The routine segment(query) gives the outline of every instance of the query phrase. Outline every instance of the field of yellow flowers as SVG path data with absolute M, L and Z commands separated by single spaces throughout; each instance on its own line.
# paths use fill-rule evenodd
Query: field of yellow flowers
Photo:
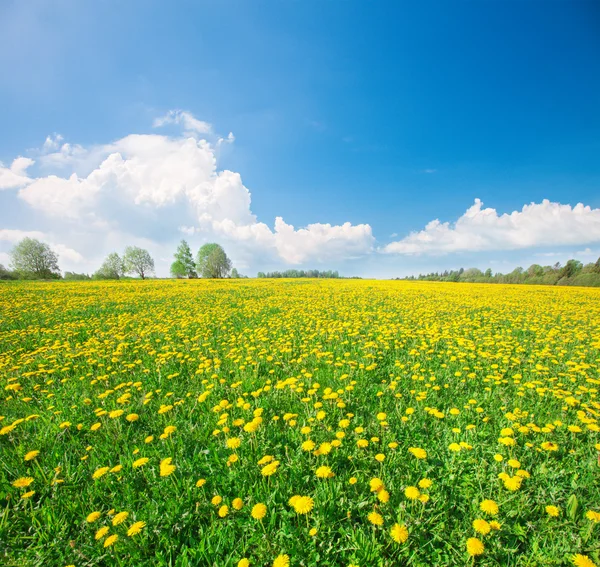
M 4 283 L 0 291 L 0 564 L 16 566 L 151 566 L 279 567 L 490 566 L 515 567 L 600 565 L 600 289 L 362 281 L 256 280 L 204 281 Z

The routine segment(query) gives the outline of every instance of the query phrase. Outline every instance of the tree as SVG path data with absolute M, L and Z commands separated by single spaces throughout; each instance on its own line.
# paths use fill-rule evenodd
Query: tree
M 184 239 L 180 243 L 174 256 L 175 260 L 171 267 L 171 272 L 174 277 L 182 277 L 195 278 L 197 277 L 196 268 L 192 253 L 188 244 Z
M 97 272 L 92 276 L 96 279 L 120 279 L 125 273 L 123 261 L 116 252 L 114 252 L 109 254 Z
M 16 275 L 12 272 L 3 266 L 5 265 L 0 264 L 0 280 L 12 280 L 16 279 Z
M 203 278 L 222 278 L 227 277 L 231 269 L 231 262 L 228 258 L 223 248 L 218 243 L 207 243 L 201 247 L 197 255 L 197 259 L 196 263 L 198 272 Z
M 179 279 L 188 277 L 188 273 L 184 264 L 180 260 L 176 260 L 171 264 L 170 271 L 172 276 Z
M 238 270 L 234 267 L 231 272 L 230 277 L 230 278 L 234 279 L 238 279 L 242 276 L 240 276 Z
M 578 274 L 581 270 L 583 266 L 581 262 L 570 258 L 567 262 L 563 268 L 562 268 L 560 276 L 568 278 L 573 277 Z
M 80 281 L 89 280 L 91 279 L 89 275 L 83 273 L 79 273 L 67 271 L 64 274 L 64 280 L 67 281 Z
M 147 250 L 136 247 L 126 247 L 123 260 L 124 269 L 125 273 L 133 273 L 139 275 L 143 280 L 149 274 L 154 272 L 154 261 Z
M 60 278 L 60 270 L 58 264 L 58 255 L 52 251 L 48 244 L 43 243 L 38 240 L 26 237 L 15 246 L 11 252 L 12 261 L 11 262 L 12 268 L 23 277 L 30 278 L 53 279 Z

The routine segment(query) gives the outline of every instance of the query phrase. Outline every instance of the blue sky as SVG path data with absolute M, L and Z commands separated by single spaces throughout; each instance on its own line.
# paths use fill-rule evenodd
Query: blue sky
M 549 263 L 575 256 L 587 262 L 600 256 L 600 9 L 596 2 L 368 2 L 364 1 L 178 2 L 44 2 L 7 0 L 0 5 L 0 189 L 0 262 L 8 263 L 7 253 L 19 237 L 33 232 L 59 250 L 64 268 L 92 272 L 110 250 L 141 243 L 155 254 L 158 275 L 167 275 L 171 251 L 182 236 L 196 248 L 204 241 L 219 240 L 244 272 L 302 266 L 340 269 L 344 273 L 385 277 L 463 266 L 509 270 L 518 264 Z M 425 228 L 437 218 L 447 229 Z M 189 129 L 191 117 L 208 125 Z M 484 204 L 465 217 L 477 198 Z M 124 162 L 109 159 L 116 152 Z M 146 163 L 156 166 L 150 176 Z

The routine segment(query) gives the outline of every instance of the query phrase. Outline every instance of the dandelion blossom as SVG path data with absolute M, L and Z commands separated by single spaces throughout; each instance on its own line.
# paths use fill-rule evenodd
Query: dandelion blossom
M 92 478 L 95 480 L 100 478 L 106 474 L 107 474 L 110 469 L 110 467 L 102 467 L 98 469 L 92 474 Z
M 549 517 L 558 517 L 560 513 L 560 509 L 557 507 L 553 505 L 549 505 L 544 508 Z
M 143 466 L 148 463 L 149 459 L 145 457 L 142 457 L 133 462 L 132 466 L 134 467 L 132 468 L 137 468 Z
M 122 523 L 126 520 L 129 515 L 129 512 L 125 511 L 117 513 L 113 518 L 112 521 L 113 526 L 116 526 Z
M 237 563 L 237 567 L 248 567 L 250 566 L 250 562 L 247 558 L 243 558 Z
M 229 507 L 226 505 L 224 505 L 219 508 L 218 513 L 219 517 L 223 518 L 227 516 L 229 511 Z
M 407 528 L 403 525 L 397 523 L 390 529 L 390 534 L 392 538 L 396 543 L 401 544 L 407 541 L 408 537 L 408 532 Z
M 600 513 L 595 511 L 590 510 L 586 512 L 586 518 L 595 523 L 599 523 L 600 521 Z
M 577 554 L 572 556 L 571 560 L 573 564 L 577 567 L 596 567 L 596 565 L 587 555 Z
M 244 504 L 243 505 L 243 500 L 240 498 L 236 498 L 232 501 L 232 505 L 235 510 L 241 510 Z
M 95 538 L 96 540 L 100 540 L 101 539 L 108 533 L 109 529 L 107 526 L 103 526 L 96 531 Z
M 163 477 L 169 476 L 171 474 L 175 471 L 177 467 L 172 464 L 172 458 L 169 457 L 162 460 L 160 464 L 160 476 Z
M 404 492 L 406 497 L 410 500 L 415 500 L 419 498 L 421 494 L 418 488 L 413 486 L 410 486 L 406 488 Z
M 272 567 L 289 567 L 290 561 L 289 556 L 287 555 L 278 555 L 273 562 Z
M 368 519 L 370 523 L 374 525 L 379 526 L 383 525 L 384 521 L 382 516 L 378 513 L 376 512 L 372 512 L 368 514 Z
M 410 447 L 408 450 L 412 455 L 418 459 L 424 459 L 427 457 L 427 453 L 424 449 L 415 447 Z
M 471 556 L 478 556 L 483 554 L 484 550 L 484 546 L 482 542 L 477 538 L 471 538 L 467 539 L 466 545 L 467 553 Z
M 267 509 L 266 505 L 262 503 L 257 503 L 259 504 L 254 505 L 251 511 L 251 515 L 254 519 L 258 520 L 262 520 L 265 516 L 267 511 Z
M 30 486 L 34 481 L 35 480 L 31 477 L 22 477 L 15 480 L 11 485 L 17 488 L 24 488 Z
M 118 540 L 118 536 L 117 534 L 113 534 L 106 538 L 103 545 L 106 548 L 111 546 Z
M 99 519 L 101 516 L 101 512 L 97 511 L 95 511 L 91 513 L 86 517 L 86 521 L 89 523 L 92 523 Z
M 475 531 L 483 535 L 486 535 L 490 533 L 491 529 L 490 525 L 486 520 L 482 519 L 475 519 L 472 524 Z
M 40 451 L 36 450 L 31 450 L 33 451 L 29 451 L 24 457 L 24 461 L 29 461 L 34 459 L 39 455 Z
M 334 474 L 330 467 L 326 466 L 322 466 L 318 468 L 317 469 L 315 473 L 318 478 L 331 478 L 335 475 Z
M 479 506 L 480 510 L 492 516 L 498 514 L 499 510 L 497 503 L 493 500 L 486 499 L 482 501 Z
M 127 536 L 132 537 L 140 533 L 142 529 L 146 526 L 146 522 L 142 521 L 138 521 L 133 524 L 130 527 L 127 532 Z
M 292 505 L 298 514 L 307 514 L 312 510 L 314 506 L 314 502 L 312 498 L 308 496 L 300 496 L 299 498 L 295 499 Z

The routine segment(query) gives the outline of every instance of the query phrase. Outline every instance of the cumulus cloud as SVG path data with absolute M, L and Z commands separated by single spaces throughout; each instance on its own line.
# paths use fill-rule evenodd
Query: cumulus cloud
M 165 115 L 154 120 L 153 127 L 161 127 L 168 124 L 175 124 L 182 125 L 186 131 L 195 132 L 201 134 L 210 134 L 212 131 L 212 126 L 207 122 L 195 118 L 190 112 L 176 109 L 177 110 L 171 110 Z
M 176 110 L 157 120 L 154 125 L 179 124 L 185 131 L 181 137 L 155 134 L 132 134 L 108 144 L 87 148 L 65 143 L 55 135 L 56 144 L 46 144 L 51 151 L 40 157 L 43 171 L 52 173 L 31 179 L 19 186 L 19 198 L 54 222 L 60 222 L 64 233 L 77 234 L 82 246 L 95 240 L 94 251 L 107 249 L 109 242 L 122 241 L 121 248 L 136 238 L 143 238 L 159 257 L 166 257 L 175 240 L 183 234 L 197 236 L 202 241 L 217 240 L 228 247 L 230 254 L 247 266 L 258 259 L 295 264 L 352 258 L 371 252 L 374 242 L 370 225 L 345 223 L 339 226 L 317 223 L 296 229 L 279 217 L 275 219 L 273 229 L 258 220 L 251 208 L 251 194 L 238 172 L 218 168 L 218 146 L 223 143 L 233 143 L 235 138 L 231 132 L 226 138 L 208 136 L 214 143 L 197 134 L 212 132 L 210 125 L 196 119 L 190 113 Z
M 24 157 L 16 157 L 9 168 L 3 167 L 2 163 L 0 163 L 0 190 L 7 189 L 12 189 L 22 187 L 31 182 L 26 170 L 35 163 L 32 159 Z
M 499 215 L 494 208 L 483 208 L 482 200 L 476 199 L 474 203 L 455 223 L 441 222 L 437 219 L 428 223 L 423 230 L 411 233 L 401 240 L 389 244 L 382 249 L 383 253 L 400 254 L 434 254 L 471 251 L 498 250 L 511 250 L 547 246 L 582 245 L 600 241 L 600 209 L 593 209 L 580 203 L 574 206 L 544 200 L 540 203 L 533 203 L 523 206 L 522 210 Z

